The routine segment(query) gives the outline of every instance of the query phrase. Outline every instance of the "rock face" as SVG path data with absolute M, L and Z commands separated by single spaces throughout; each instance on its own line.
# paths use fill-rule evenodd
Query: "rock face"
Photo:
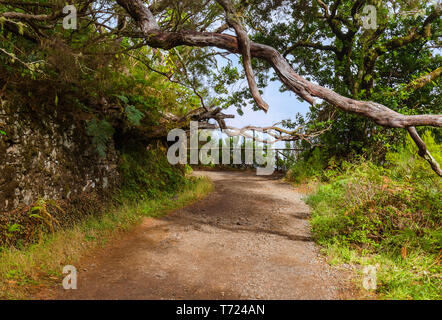
M 81 194 L 95 192 L 99 194 L 112 188 L 118 181 L 117 163 L 118 156 L 113 147 L 109 146 L 108 156 L 104 159 L 99 157 L 89 138 L 85 133 L 84 124 L 80 121 L 74 121 L 73 117 L 65 114 L 59 115 L 55 112 L 49 115 L 39 116 L 32 112 L 3 102 L 0 106 L 0 130 L 7 134 L 0 133 L 0 216 L 11 210 L 31 205 L 39 198 L 66 201 Z

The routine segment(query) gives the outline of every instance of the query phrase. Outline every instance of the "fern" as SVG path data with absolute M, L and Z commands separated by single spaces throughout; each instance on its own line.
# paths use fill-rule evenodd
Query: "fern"
M 114 95 L 121 100 L 124 104 L 128 104 L 129 102 L 129 100 L 126 96 L 122 95 Z
M 130 124 L 137 126 L 139 126 L 140 122 L 143 118 L 144 117 L 144 113 L 136 108 L 134 105 L 129 105 L 130 100 L 127 96 L 123 95 L 114 95 L 125 105 L 126 105 L 125 109 L 125 113 Z
M 92 142 L 96 149 L 98 154 L 102 157 L 106 157 L 107 146 L 110 140 L 114 133 L 114 128 L 105 120 L 98 121 L 95 119 L 91 119 L 87 124 L 87 134 L 92 137 Z
M 144 115 L 144 113 L 138 110 L 135 106 L 131 105 L 125 108 L 125 112 L 129 122 L 133 125 L 137 125 L 136 126 L 140 125 L 140 121 L 143 119 Z

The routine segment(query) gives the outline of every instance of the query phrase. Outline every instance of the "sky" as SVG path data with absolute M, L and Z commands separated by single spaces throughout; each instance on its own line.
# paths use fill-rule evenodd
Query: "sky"
M 294 119 L 298 112 L 304 115 L 309 111 L 309 104 L 306 102 L 301 102 L 297 99 L 295 93 L 289 92 L 279 93 L 279 88 L 281 84 L 278 80 L 270 83 L 268 87 L 264 89 L 263 99 L 269 104 L 269 110 L 267 114 L 262 111 L 253 111 L 251 106 L 243 109 L 244 115 L 242 116 L 238 115 L 235 107 L 228 108 L 225 113 L 235 115 L 235 119 L 226 119 L 227 125 L 241 128 L 249 125 L 262 126 L 269 126 L 286 119 Z M 230 54 L 229 58 L 238 69 L 238 70 L 242 70 L 243 66 L 241 64 L 237 55 Z M 433 5 L 440 2 L 440 0 L 429 0 L 427 5 Z M 220 58 L 218 62 L 221 67 L 227 63 L 224 59 Z M 435 49 L 435 54 L 440 54 L 442 50 L 438 49 Z M 233 31 L 227 31 L 226 33 L 233 34 Z M 276 19 L 283 19 L 279 15 Z M 316 102 L 321 102 L 318 98 Z
M 297 98 L 296 94 L 290 91 L 280 92 L 281 82 L 279 81 L 271 81 L 267 87 L 263 89 L 263 99 L 269 104 L 269 109 L 267 113 L 261 110 L 257 111 L 253 111 L 252 105 L 242 109 L 244 114 L 242 116 L 237 113 L 237 109 L 233 106 L 223 111 L 222 113 L 234 115 L 235 118 L 225 120 L 227 125 L 238 128 L 242 128 L 250 125 L 260 127 L 264 127 L 271 126 L 281 121 L 290 119 L 295 120 L 296 113 L 299 113 L 305 116 L 309 109 L 310 105 L 306 102 L 300 102 Z M 239 62 L 238 56 L 230 55 L 229 58 L 238 69 L 238 70 L 242 70 L 243 66 Z M 277 142 L 274 146 L 279 148 L 283 148 L 285 144 L 284 142 Z M 218 62 L 219 66 L 224 66 L 227 62 L 223 59 L 219 59 Z
M 253 111 L 252 106 L 243 109 L 244 114 L 241 117 L 237 112 L 236 108 L 233 106 L 225 110 L 224 113 L 236 115 L 234 119 L 226 119 L 226 125 L 241 128 L 250 125 L 263 127 L 266 126 L 270 126 L 281 121 L 281 120 L 294 119 L 298 112 L 304 115 L 309 111 L 309 104 L 306 102 L 300 102 L 297 97 L 293 92 L 280 92 L 281 82 L 277 81 L 271 81 L 267 87 L 263 89 L 263 99 L 269 104 L 269 109 L 267 113 L 263 111 Z M 243 70 L 243 67 L 239 60 L 238 56 L 233 54 L 228 57 L 239 70 Z M 226 65 L 227 61 L 219 57 L 218 64 L 221 67 Z
M 279 92 L 280 83 L 275 81 L 270 83 L 268 87 L 264 89 L 263 99 L 269 104 L 269 109 L 267 113 L 263 111 L 253 111 L 251 106 L 243 109 L 244 115 L 240 116 L 237 112 L 235 107 L 228 108 L 224 113 L 236 115 L 234 119 L 226 119 L 226 125 L 237 127 L 239 128 L 251 125 L 263 127 L 272 125 L 282 120 L 295 119 L 295 116 L 298 112 L 304 115 L 309 111 L 309 104 L 306 102 L 301 102 L 297 99 L 295 94 L 291 92 Z

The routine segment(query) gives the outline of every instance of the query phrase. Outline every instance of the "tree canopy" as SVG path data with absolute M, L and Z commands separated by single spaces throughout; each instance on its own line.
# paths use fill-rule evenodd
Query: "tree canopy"
M 440 3 L 424 1 L 387 1 L 365 0 L 350 1 L 226 0 L 159 0 L 155 1 L 129 0 L 108 1 L 78 0 L 70 2 L 76 9 L 77 29 L 65 29 L 62 22 L 68 15 L 63 1 L 26 1 L 0 0 L 1 45 L 0 52 L 2 90 L 14 88 L 25 97 L 27 91 L 33 91 L 38 106 L 44 107 L 50 95 L 55 103 L 83 112 L 91 133 L 95 133 L 99 145 L 115 130 L 147 138 L 164 136 L 168 129 L 178 126 L 185 127 L 191 119 L 201 121 L 208 127 L 213 127 L 207 120 L 215 118 L 220 128 L 227 129 L 223 108 L 233 105 L 240 109 L 249 104 L 264 110 L 276 107 L 267 104 L 261 96 L 261 90 L 272 79 L 281 80 L 283 90 L 290 90 L 312 105 L 308 118 L 285 122 L 290 131 L 281 129 L 278 133 L 294 140 L 313 136 L 333 154 L 359 152 L 368 147 L 374 149 L 401 140 L 402 134 L 391 133 L 390 128 L 406 129 L 418 146 L 420 155 L 430 163 L 434 171 L 441 175 L 441 169 L 426 148 L 415 127 L 430 126 L 437 128 L 442 126 L 440 88 Z M 376 23 L 368 28 L 364 27 L 367 6 L 375 10 Z M 229 54 L 240 55 L 243 66 L 242 70 L 229 60 Z M 219 67 L 219 58 L 226 58 L 228 62 Z M 328 127 L 321 136 L 313 134 Z M 240 84 L 245 77 L 248 86 Z

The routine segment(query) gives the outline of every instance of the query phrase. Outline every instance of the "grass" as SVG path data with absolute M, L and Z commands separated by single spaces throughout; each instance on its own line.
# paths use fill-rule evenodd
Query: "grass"
M 335 265 L 348 264 L 356 266 L 358 286 L 362 288 L 363 266 L 375 266 L 377 270 L 377 288 L 374 293 L 378 299 L 392 299 L 437 300 L 442 298 L 442 222 L 441 179 L 431 171 L 427 163 L 418 157 L 413 143 L 409 140 L 404 146 L 388 154 L 384 165 L 378 165 L 363 159 L 353 163 L 343 163 L 339 168 L 329 169 L 324 174 L 313 177 L 317 184 L 316 190 L 306 197 L 306 201 L 312 208 L 311 226 L 314 239 L 320 245 L 329 262 Z M 442 146 L 435 142 L 428 133 L 425 137 L 428 146 L 440 163 L 442 159 Z M 297 164 L 295 169 L 301 168 L 303 164 Z M 366 291 L 367 297 L 373 294 Z
M 38 243 L 32 244 L 20 250 L 13 247 L 0 247 L 0 299 L 23 299 L 30 298 L 32 294 L 46 286 L 57 282 L 61 283 L 63 266 L 72 264 L 89 251 L 95 248 L 105 246 L 107 242 L 117 238 L 122 233 L 128 231 L 141 222 L 144 217 L 161 217 L 169 212 L 185 206 L 204 197 L 213 190 L 213 183 L 207 178 L 202 177 L 198 178 L 191 178 L 178 193 L 172 194 L 164 192 L 152 198 L 139 201 L 123 201 L 120 205 L 115 206 L 99 216 L 90 216 L 72 228 L 61 230 L 55 233 L 45 235 Z
M 332 244 L 323 244 L 322 253 L 327 256 L 328 260 L 331 265 L 337 265 L 348 264 L 358 266 L 355 276 L 354 282 L 362 294 L 362 298 L 372 298 L 373 294 L 377 299 L 400 300 L 441 300 L 441 271 L 439 263 L 440 257 L 421 251 L 412 252 L 405 258 L 395 255 L 390 252 L 381 252 L 375 253 L 367 251 L 364 252 L 339 243 Z M 364 266 L 376 266 L 377 287 L 373 293 L 363 289 L 362 282 L 364 275 L 362 271 Z

